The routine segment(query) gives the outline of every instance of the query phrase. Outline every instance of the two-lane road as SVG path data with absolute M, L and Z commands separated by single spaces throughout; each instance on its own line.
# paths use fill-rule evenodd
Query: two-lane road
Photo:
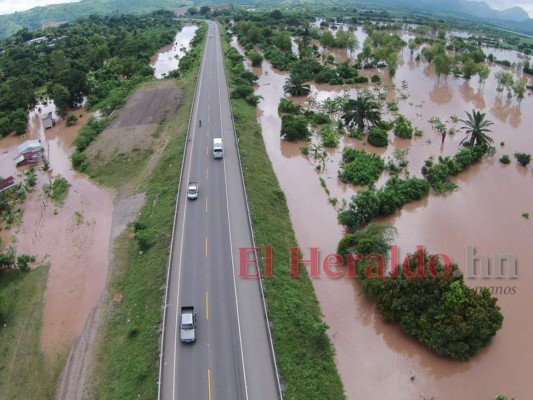
M 239 248 L 252 246 L 246 203 L 232 123 L 224 69 L 222 49 L 217 24 L 210 22 L 207 42 L 200 70 L 197 92 L 193 107 L 187 149 L 184 158 L 183 174 L 175 221 L 176 225 L 172 246 L 162 349 L 160 385 L 160 399 L 276 400 L 280 397 L 259 283 L 258 279 L 244 279 L 239 277 Z M 183 345 L 179 339 L 179 311 L 182 306 L 194 306 L 197 313 L 197 342 Z M 212 141 L 216 137 L 224 138 L 224 159 L 213 159 L 212 154 Z M 194 200 L 186 200 L 187 181 L 199 181 L 199 197 Z

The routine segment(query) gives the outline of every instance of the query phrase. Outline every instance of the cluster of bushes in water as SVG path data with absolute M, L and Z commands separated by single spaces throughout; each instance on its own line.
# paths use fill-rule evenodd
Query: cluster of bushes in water
M 338 175 L 342 182 L 349 183 L 356 185 L 368 185 L 374 183 L 379 177 L 384 168 L 385 164 L 382 158 L 378 155 L 366 152 L 366 151 L 347 147 L 343 150 L 341 167 L 338 173 Z
M 495 299 L 486 288 L 479 292 L 466 286 L 458 266 L 445 259 L 426 253 L 420 247 L 415 253 L 410 255 L 399 265 L 394 265 L 389 274 L 385 272 L 385 263 L 389 258 L 389 247 L 394 235 L 394 228 L 388 225 L 371 224 L 367 228 L 345 236 L 338 245 L 337 253 L 345 257 L 349 254 L 361 255 L 361 259 L 350 266 L 355 270 L 361 282 L 364 292 L 376 301 L 379 310 L 385 321 L 399 323 L 402 330 L 415 338 L 439 355 L 458 360 L 467 360 L 477 353 L 479 349 L 487 345 L 498 330 L 502 327 L 503 317 Z M 390 259 L 392 263 L 399 260 Z
M 389 215 L 399 209 L 404 205 L 412 201 L 419 200 L 428 194 L 430 187 L 429 183 L 424 179 L 416 178 L 412 177 L 403 179 L 398 177 L 392 177 L 387 182 L 383 188 L 377 189 L 372 187 L 367 190 L 361 190 L 357 192 L 357 195 L 352 197 L 351 201 L 346 209 L 339 212 L 338 217 L 340 223 L 346 227 L 349 232 L 353 232 L 363 227 L 377 217 Z
M 479 160 L 490 150 L 485 146 L 465 146 L 456 154 L 452 157 L 446 156 L 439 156 L 438 163 L 434 161 L 433 157 L 428 158 L 424 163 L 422 170 L 422 174 L 427 180 L 435 191 L 439 193 L 455 189 L 457 187 L 456 184 L 450 181 L 450 177 L 456 175 L 470 165 Z

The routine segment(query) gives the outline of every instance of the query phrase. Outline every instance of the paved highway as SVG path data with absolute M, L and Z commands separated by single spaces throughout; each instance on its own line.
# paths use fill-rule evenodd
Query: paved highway
M 209 21 L 209 33 L 199 75 L 197 93 L 194 104 L 175 221 L 175 231 L 171 255 L 163 337 L 159 394 L 159 399 L 208 400 L 274 400 L 280 397 L 259 280 L 239 278 L 239 247 L 253 247 L 232 122 L 224 69 L 222 49 L 217 25 Z M 179 311 L 181 306 L 194 306 L 197 313 L 197 342 L 192 344 L 181 343 L 179 339 Z M 224 159 L 212 159 L 212 141 L 214 137 L 222 137 L 224 142 Z M 186 200 L 186 183 L 191 180 L 199 182 L 199 197 L 195 200 Z

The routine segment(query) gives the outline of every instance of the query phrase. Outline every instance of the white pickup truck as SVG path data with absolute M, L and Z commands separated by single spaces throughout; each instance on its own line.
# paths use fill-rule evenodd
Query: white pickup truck
M 180 335 L 180 340 L 183 342 L 196 342 L 196 313 L 193 306 L 188 306 L 186 307 L 181 307 L 181 312 Z

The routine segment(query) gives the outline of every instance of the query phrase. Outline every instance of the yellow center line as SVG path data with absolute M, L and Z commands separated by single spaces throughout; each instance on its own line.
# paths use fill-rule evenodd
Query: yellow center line
M 205 241 L 205 257 L 208 257 L 208 239 L 206 236 Z
M 210 319 L 209 318 L 209 306 L 208 293 L 206 290 L 205 297 L 206 306 L 205 304 L 206 312 L 206 320 Z
M 205 201 L 205 211 L 207 214 L 208 210 L 208 199 L 206 196 Z
M 208 384 L 208 400 L 210 400 L 212 399 L 211 392 L 211 378 L 210 369 L 207 370 Z
M 205 174 L 206 178 L 205 178 L 207 181 L 208 177 L 208 168 L 206 168 L 206 170 Z

